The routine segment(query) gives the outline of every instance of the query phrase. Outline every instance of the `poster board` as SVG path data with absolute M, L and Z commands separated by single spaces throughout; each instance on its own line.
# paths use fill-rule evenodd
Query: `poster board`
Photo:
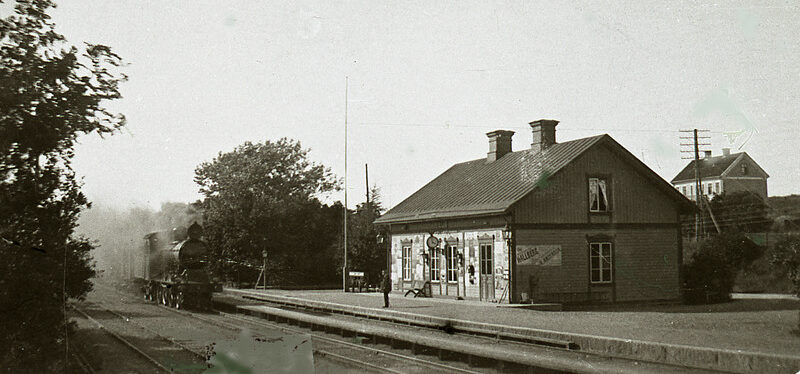
M 562 260 L 562 249 L 561 245 L 517 245 L 516 252 L 516 264 L 521 265 L 548 266 L 561 266 Z

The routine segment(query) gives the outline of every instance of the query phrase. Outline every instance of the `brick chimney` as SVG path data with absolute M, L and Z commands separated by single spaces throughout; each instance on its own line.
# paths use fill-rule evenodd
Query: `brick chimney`
M 487 154 L 487 163 L 493 162 L 512 151 L 512 137 L 514 133 L 513 131 L 503 130 L 496 130 L 486 134 L 489 139 L 489 151 Z
M 722 148 L 723 157 L 724 156 L 729 156 L 730 154 L 730 148 Z
M 712 157 L 712 151 L 708 150 L 707 150 L 705 152 L 704 158 L 706 158 L 707 159 Z
M 544 150 L 556 143 L 556 135 L 555 128 L 559 121 L 555 120 L 541 119 L 536 121 L 530 122 L 533 134 L 533 139 L 531 149 L 535 152 L 539 152 Z

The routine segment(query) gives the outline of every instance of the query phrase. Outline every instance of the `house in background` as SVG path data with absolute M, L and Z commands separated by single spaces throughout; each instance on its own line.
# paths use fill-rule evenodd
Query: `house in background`
M 489 151 L 487 157 L 454 165 L 379 218 L 375 223 L 388 227 L 392 278 L 395 290 L 407 290 L 424 281 L 430 281 L 433 294 L 490 301 L 511 302 L 529 301 L 566 303 L 676 300 L 680 298 L 680 266 L 682 259 L 680 215 L 693 211 L 694 205 L 607 134 L 556 143 L 556 120 L 540 120 L 531 123 L 533 142 L 529 149 L 512 152 L 512 131 L 499 130 L 488 133 Z
M 711 151 L 706 151 L 704 157 L 699 160 L 699 174 L 701 181 L 701 193 L 711 198 L 724 192 L 729 194 L 734 192 L 747 191 L 753 192 L 766 200 L 768 195 L 767 188 L 767 182 L 768 174 L 745 152 L 731 154 L 729 148 L 722 148 L 723 154 L 719 156 L 712 156 Z M 695 201 L 698 194 L 695 187 L 695 160 L 692 160 L 671 182 L 675 188 L 688 198 Z

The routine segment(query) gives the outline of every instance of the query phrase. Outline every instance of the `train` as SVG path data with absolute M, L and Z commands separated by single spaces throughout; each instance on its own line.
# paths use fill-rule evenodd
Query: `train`
M 209 258 L 210 252 L 208 244 L 202 240 L 203 232 L 203 227 L 196 222 L 184 230 L 176 228 L 171 231 L 152 232 L 144 236 L 144 243 L 137 256 L 134 276 L 140 280 L 145 300 L 156 302 L 179 309 L 188 308 L 210 309 L 212 304 L 212 293 L 220 288 L 220 284 L 213 281 L 209 269 Z

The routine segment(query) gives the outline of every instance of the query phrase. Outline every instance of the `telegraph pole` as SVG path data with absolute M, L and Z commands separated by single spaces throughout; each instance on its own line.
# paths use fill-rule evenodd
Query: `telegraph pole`
M 692 150 L 685 150 L 681 149 L 681 153 L 686 153 L 693 152 L 694 165 L 695 185 L 694 189 L 695 193 L 695 201 L 699 209 L 695 213 L 695 242 L 699 241 L 699 239 L 701 228 L 701 219 L 700 215 L 701 205 L 703 197 L 703 193 L 699 168 L 699 154 L 701 145 L 710 146 L 710 143 L 700 143 L 698 139 L 709 139 L 711 136 L 699 136 L 698 133 L 706 133 L 710 130 L 702 130 L 695 129 L 691 130 L 680 130 L 681 133 L 692 133 L 692 136 L 681 136 L 680 139 L 688 139 L 692 140 L 692 143 L 680 143 L 681 146 L 691 146 Z M 682 159 L 688 159 L 692 157 L 682 157 Z

